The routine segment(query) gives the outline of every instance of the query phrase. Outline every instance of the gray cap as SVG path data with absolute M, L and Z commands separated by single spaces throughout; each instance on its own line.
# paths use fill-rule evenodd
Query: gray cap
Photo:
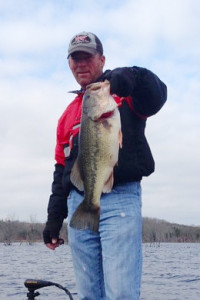
M 70 42 L 68 52 L 68 58 L 73 53 L 79 51 L 88 52 L 86 53 L 94 54 L 98 53 L 102 55 L 103 53 L 103 47 L 101 42 L 98 37 L 94 34 L 89 32 L 82 32 L 74 36 Z

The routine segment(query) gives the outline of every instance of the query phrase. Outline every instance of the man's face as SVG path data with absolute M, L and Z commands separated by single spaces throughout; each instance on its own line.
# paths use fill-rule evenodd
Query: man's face
M 84 52 L 80 51 L 72 54 L 69 58 L 69 65 L 72 72 L 75 78 L 82 88 L 86 88 L 87 85 L 92 83 L 96 81 L 101 75 L 103 73 L 103 69 L 105 62 L 105 57 L 97 53 L 98 54 L 92 55 L 91 54 Z

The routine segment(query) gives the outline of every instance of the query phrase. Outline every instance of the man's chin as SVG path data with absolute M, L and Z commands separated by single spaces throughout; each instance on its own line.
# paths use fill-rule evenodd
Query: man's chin
M 86 88 L 86 86 L 90 84 L 91 83 L 92 83 L 91 79 L 81 79 L 77 82 L 81 85 L 82 88 Z

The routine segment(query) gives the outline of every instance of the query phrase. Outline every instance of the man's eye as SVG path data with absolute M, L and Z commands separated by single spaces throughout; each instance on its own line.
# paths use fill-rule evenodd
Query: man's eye
M 93 58 L 89 56 L 87 57 L 73 57 L 73 61 L 74 60 L 78 62 L 83 60 L 88 61 L 89 61 Z

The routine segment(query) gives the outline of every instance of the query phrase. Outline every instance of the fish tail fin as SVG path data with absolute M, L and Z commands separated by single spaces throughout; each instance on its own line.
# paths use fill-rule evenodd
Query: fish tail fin
M 70 223 L 70 226 L 77 229 L 82 230 L 89 229 L 95 232 L 98 232 L 99 227 L 100 207 L 94 207 L 96 206 L 90 207 L 84 200 L 78 207 L 73 216 Z

